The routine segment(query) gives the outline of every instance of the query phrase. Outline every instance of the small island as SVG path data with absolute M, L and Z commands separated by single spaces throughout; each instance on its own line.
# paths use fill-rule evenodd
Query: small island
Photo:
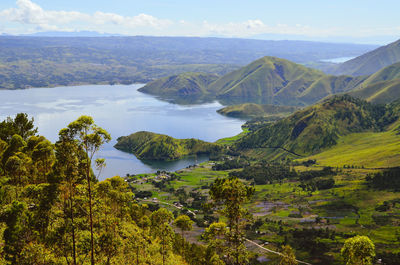
M 167 135 L 160 134 L 144 131 L 140 131 L 127 136 L 122 136 L 117 139 L 117 143 L 114 147 L 119 150 L 134 154 L 138 159 L 147 160 L 161 160 L 165 161 L 174 160 L 190 155 L 209 154 L 215 154 L 222 151 L 221 145 L 214 143 L 209 143 L 201 140 L 190 138 L 192 139 L 176 139 Z

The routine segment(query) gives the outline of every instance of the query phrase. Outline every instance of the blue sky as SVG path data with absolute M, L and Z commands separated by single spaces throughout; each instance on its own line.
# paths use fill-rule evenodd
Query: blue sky
M 0 33 L 23 34 L 44 31 L 95 31 L 128 35 L 189 36 L 210 36 L 281 39 L 297 39 L 375 43 L 383 43 L 400 38 L 400 20 L 398 14 L 400 7 L 400 1 L 392 0 L 337 0 L 333 1 L 323 0 L 282 0 L 278 1 L 262 0 L 249 0 L 243 1 L 229 0 L 204 0 L 200 1 L 178 0 L 132 0 L 128 1 L 116 0 L 70 0 L 66 1 L 52 0 L 0 0 Z

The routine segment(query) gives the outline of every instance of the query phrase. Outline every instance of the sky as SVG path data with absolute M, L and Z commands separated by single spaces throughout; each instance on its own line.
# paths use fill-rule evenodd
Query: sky
M 178 36 L 207 36 L 269 39 L 295 39 L 325 41 L 383 44 L 400 39 L 399 0 L 249 0 L 139 0 L 70 0 L 66 1 L 56 0 L 0 0 L 0 33 L 7 34 L 27 34 L 46 31 L 94 31 L 104 33 L 127 35 Z

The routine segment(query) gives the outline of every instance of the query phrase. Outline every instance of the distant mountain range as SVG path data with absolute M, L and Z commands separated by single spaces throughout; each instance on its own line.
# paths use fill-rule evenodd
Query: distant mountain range
M 73 31 L 69 32 L 65 31 L 48 31 L 44 32 L 38 32 L 30 34 L 23 34 L 18 36 L 23 36 L 44 37 L 101 37 L 120 36 L 124 36 L 120 34 L 102 33 L 94 31 Z
M 249 102 L 261 104 L 291 105 L 302 106 L 314 103 L 327 96 L 342 92 L 346 92 L 356 87 L 366 79 L 366 77 L 336 76 L 327 75 L 320 71 L 306 67 L 302 65 L 291 62 L 287 60 L 274 57 L 264 57 L 246 66 L 225 75 L 212 82 L 215 76 L 208 75 L 210 84 L 201 90 L 197 89 L 196 84 L 197 73 L 187 73 L 158 80 L 150 83 L 139 89 L 139 91 L 163 97 L 164 99 L 176 101 L 182 98 L 182 93 L 179 91 L 186 91 L 185 98 L 190 97 L 212 99 L 219 99 L 225 104 L 237 104 Z M 182 80 L 183 78 L 186 82 L 170 82 L 170 80 Z M 168 96 L 165 97 L 166 91 L 168 91 Z M 205 93 L 198 93 L 203 90 Z
M 376 103 L 389 103 L 400 97 L 400 63 L 390 63 L 400 59 L 400 40 L 339 65 L 334 69 L 372 69 L 379 69 L 370 75 L 362 75 L 354 76 L 354 71 L 346 75 L 329 75 L 317 70 L 283 59 L 268 56 L 264 57 L 236 70 L 221 76 L 217 79 L 210 75 L 203 75 L 209 85 L 202 84 L 201 90 L 195 86 L 197 82 L 195 73 L 187 73 L 169 77 L 152 82 L 143 87 L 140 91 L 163 97 L 169 100 L 176 101 L 182 100 L 182 96 L 189 98 L 194 102 L 193 98 L 212 100 L 218 99 L 225 105 L 248 103 L 305 106 L 312 104 L 328 96 L 340 93 L 349 93 L 354 96 Z M 185 80 L 185 82 L 170 82 L 170 80 Z M 353 67 L 347 66 L 353 63 Z M 181 91 L 185 91 L 184 96 Z M 383 68 L 386 64 L 390 65 Z
M 29 87 L 41 87 L 107 83 L 111 84 L 120 83 L 126 84 L 137 83 L 145 83 L 162 77 L 185 72 L 202 72 L 223 75 L 266 55 L 288 59 L 299 63 L 316 62 L 329 58 L 356 56 L 375 49 L 377 45 L 365 45 L 311 42 L 303 41 L 276 41 L 218 38 L 180 37 L 110 36 L 104 37 L 95 32 L 76 32 L 70 33 L 56 32 L 36 33 L 35 37 L 29 36 L 0 36 L 0 89 L 19 89 Z M 86 37 L 74 37 L 70 35 L 80 35 Z M 45 35 L 53 37 L 40 37 Z

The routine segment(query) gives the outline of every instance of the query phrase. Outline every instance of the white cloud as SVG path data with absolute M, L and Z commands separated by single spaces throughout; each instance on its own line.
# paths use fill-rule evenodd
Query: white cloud
M 112 13 L 106 13 L 98 11 L 93 14 L 89 14 L 73 11 L 53 11 L 45 10 L 35 3 L 29 0 L 17 0 L 16 4 L 17 8 L 11 8 L 0 11 L 0 18 L 9 22 L 16 22 L 25 25 L 26 27 L 33 26 L 42 30 L 64 30 L 71 27 L 72 24 L 76 26 L 75 30 L 85 30 L 89 28 L 97 30 L 100 30 L 102 25 L 119 26 L 121 31 L 129 32 L 131 30 L 141 27 L 146 27 L 158 30 L 162 29 L 172 24 L 170 20 L 159 19 L 153 16 L 146 14 L 140 14 L 136 16 L 123 16 Z M 78 29 L 76 25 L 80 25 Z

